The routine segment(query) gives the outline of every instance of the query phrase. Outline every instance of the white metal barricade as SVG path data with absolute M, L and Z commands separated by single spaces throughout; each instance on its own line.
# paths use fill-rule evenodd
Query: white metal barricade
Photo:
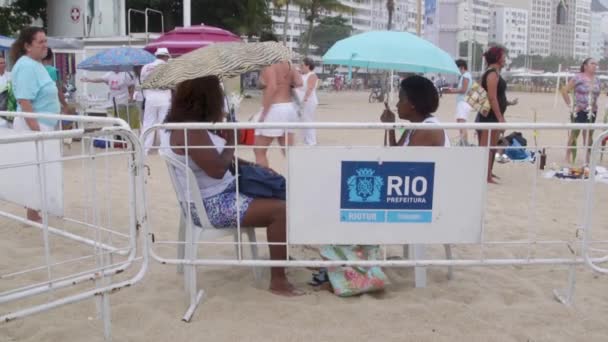
M 601 254 L 608 254 L 608 249 L 594 246 L 593 232 L 594 224 L 596 228 L 606 228 L 606 225 L 601 224 L 597 224 L 597 215 L 595 215 L 598 205 L 601 209 L 603 203 L 599 202 L 596 194 L 602 190 L 595 177 L 590 177 L 588 182 L 586 183 L 583 230 L 583 256 L 588 266 L 594 271 L 602 273 L 608 273 L 608 268 L 597 265 L 606 259 Z M 590 170 L 596 170 L 600 162 L 602 153 L 605 153 L 605 142 L 608 138 L 608 131 L 604 131 L 595 139 L 591 148 L 590 165 Z M 592 255 L 600 255 L 595 257 Z
M 145 239 L 138 247 L 139 230 L 145 231 L 145 206 L 143 199 L 142 153 L 138 139 L 122 119 L 2 112 L 0 115 L 75 121 L 86 124 L 94 124 L 98 128 L 41 132 L 0 130 L 0 148 L 3 158 L 0 164 L 0 176 L 3 184 L 0 190 L 0 219 L 2 223 L 2 240 L 6 249 L 5 256 L 12 255 L 0 266 L 0 322 L 5 323 L 64 305 L 88 299 L 96 299 L 97 313 L 103 321 L 105 338 L 111 338 L 109 294 L 135 284 L 143 278 L 147 268 L 147 251 Z M 39 223 L 24 217 L 26 207 L 39 212 L 41 219 Z M 69 149 L 63 147 L 65 138 L 75 140 Z
M 599 131 L 608 129 L 606 124 L 533 124 L 529 123 L 477 124 L 448 123 L 439 125 L 398 123 L 393 124 L 371 123 L 220 123 L 214 124 L 184 123 L 157 125 L 143 132 L 142 139 L 158 130 L 242 130 L 248 128 L 273 128 L 335 130 L 337 139 L 323 146 L 292 146 L 285 149 L 287 168 L 278 168 L 287 177 L 287 260 L 254 260 L 238 252 L 236 259 L 219 250 L 220 246 L 239 246 L 238 251 L 253 243 L 261 246 L 270 244 L 264 241 L 248 242 L 240 240 L 240 224 L 236 242 L 226 240 L 194 242 L 206 247 L 199 258 L 170 257 L 161 252 L 170 247 L 184 244 L 183 237 L 176 240 L 168 237 L 176 233 L 179 207 L 174 197 L 166 198 L 171 186 L 167 178 L 154 175 L 164 167 L 159 159 L 147 158 L 153 170 L 146 190 L 148 194 L 162 193 L 164 206 L 173 206 L 170 218 L 156 216 L 150 218 L 152 239 L 149 247 L 152 258 L 164 264 L 207 266 L 284 267 L 312 267 L 353 266 L 414 267 L 423 272 L 425 267 L 438 266 L 446 267 L 570 265 L 570 274 L 567 292 L 555 291 L 557 299 L 568 305 L 572 299 L 576 266 L 586 263 L 595 265 L 608 261 L 608 253 L 594 257 L 587 255 L 591 246 L 608 244 L 608 236 L 600 235 L 591 240 L 589 227 L 584 241 L 580 232 L 585 216 L 589 216 L 583 191 L 585 183 L 593 190 L 593 181 L 556 179 L 550 171 L 561 171 L 557 165 L 565 148 L 566 136 L 570 130 Z M 432 163 L 435 168 L 433 207 L 428 214 L 406 211 L 396 214 L 382 206 L 383 214 L 369 216 L 364 212 L 351 213 L 341 209 L 339 187 L 346 185 L 344 170 L 349 167 L 347 160 L 365 163 L 375 163 L 389 169 L 390 163 Z M 454 136 L 459 129 L 521 131 L 528 139 L 528 149 L 533 149 L 537 156 L 521 163 L 512 162 L 494 169 L 501 171 L 506 184 L 489 187 L 485 180 L 491 148 L 504 150 L 503 146 L 382 148 L 382 134 L 385 129 L 408 130 L 425 130 L 443 128 Z M 380 244 L 383 252 L 382 260 L 325 260 L 294 255 L 294 251 L 303 246 L 325 244 Z M 429 247 L 427 253 L 420 253 L 412 260 L 401 254 L 401 246 L 410 244 Z M 235 146 L 235 157 L 251 159 L 251 146 Z M 450 259 L 436 253 L 442 244 L 451 244 L 455 251 Z M 538 140 L 539 132 L 564 132 L 563 137 Z M 551 156 L 544 170 L 539 170 L 542 149 Z M 602 211 L 596 221 L 606 225 L 608 216 Z M 397 187 L 407 185 L 405 178 L 391 185 Z M 375 134 L 373 143 L 366 143 L 363 138 Z M 172 218 L 176 223 L 163 230 L 154 228 L 165 227 Z M 454 208 L 467 211 L 460 218 Z M 377 226 L 365 220 L 381 220 Z M 347 137 L 339 132 L 358 132 Z M 467 177 L 469 171 L 482 179 Z M 587 148 L 578 145 L 583 157 Z M 190 148 L 215 148 L 207 146 L 190 146 Z M 505 219 L 511 224 L 505 228 L 502 224 Z M 348 218 L 364 221 L 349 223 Z M 458 177 L 465 177 L 466 181 L 458 183 Z M 403 204 L 407 200 L 390 200 Z M 270 145 L 270 150 L 282 148 Z M 597 145 L 593 153 L 597 157 Z M 316 196 L 304 196 L 312 192 Z

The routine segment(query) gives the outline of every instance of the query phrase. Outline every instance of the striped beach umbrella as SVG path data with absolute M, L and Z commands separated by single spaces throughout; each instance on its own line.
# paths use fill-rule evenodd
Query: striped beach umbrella
M 291 53 L 289 49 L 277 42 L 263 42 L 261 43 L 218 43 L 195 50 L 158 67 L 146 79 L 142 85 L 143 89 L 171 89 L 181 82 L 207 76 L 217 76 L 221 78 L 226 78 L 238 76 L 243 73 L 254 70 L 258 70 L 269 65 L 283 61 L 291 60 Z

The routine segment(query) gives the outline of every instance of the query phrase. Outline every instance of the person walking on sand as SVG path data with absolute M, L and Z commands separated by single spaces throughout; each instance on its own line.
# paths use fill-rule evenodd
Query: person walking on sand
M 302 87 L 302 78 L 295 68 L 288 62 L 281 62 L 264 68 L 261 73 L 260 84 L 263 90 L 262 108 L 258 122 L 275 122 L 279 123 L 296 122 L 298 119 L 297 109 L 292 99 L 292 88 Z M 276 138 L 281 146 L 289 146 L 293 144 L 293 138 L 294 134 L 293 130 L 277 129 L 274 128 L 270 129 L 256 129 L 255 134 L 255 146 L 254 151 L 256 163 L 265 167 L 269 166 L 267 155 L 268 147 Z M 268 33 L 261 38 L 261 41 L 273 41 L 278 42 L 278 39 L 272 34 Z
M 318 100 L 316 90 L 318 82 L 318 77 L 313 71 L 315 67 L 314 61 L 311 58 L 307 57 L 303 59 L 300 71 L 302 75 L 302 87 L 297 88 L 296 91 L 301 103 L 301 122 L 314 122 L 316 109 L 318 105 Z M 317 144 L 316 134 L 316 130 L 312 128 L 302 130 L 304 135 L 303 140 L 306 145 L 313 146 Z
M 163 123 L 170 107 L 171 99 L 171 90 L 153 89 L 145 89 L 143 92 L 143 96 L 145 100 L 144 109 L 142 133 L 147 129 L 153 125 Z M 153 62 L 145 65 L 141 71 L 141 81 L 144 82 L 157 66 L 164 64 L 169 60 L 170 56 L 169 52 L 167 48 L 158 48 L 155 52 L 156 60 Z M 144 142 L 144 152 L 147 155 L 154 144 L 155 136 L 154 131 L 152 134 L 148 134 Z
M 467 62 L 461 59 L 459 59 L 455 62 L 461 74 L 459 79 L 458 88 L 448 88 L 443 91 L 447 94 L 457 94 L 456 122 L 461 123 L 467 123 L 469 113 L 472 109 L 470 105 L 465 100 L 465 96 L 470 90 L 473 83 L 471 74 L 468 70 Z M 459 145 L 464 146 L 469 146 L 467 129 L 460 129 L 459 132 L 460 136 Z

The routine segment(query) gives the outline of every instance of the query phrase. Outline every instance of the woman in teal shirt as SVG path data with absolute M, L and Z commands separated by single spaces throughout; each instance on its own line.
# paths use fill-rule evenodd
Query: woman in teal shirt
M 11 60 L 15 62 L 12 71 L 12 83 L 14 94 L 18 105 L 16 111 L 38 113 L 51 113 L 56 114 L 60 112 L 60 107 L 56 83 L 51 78 L 42 63 L 42 59 L 46 56 L 48 47 L 45 32 L 39 27 L 27 27 L 22 30 L 17 40 L 12 44 L 10 52 Z M 57 120 L 16 117 L 13 124 L 14 130 L 49 131 L 55 128 Z M 32 221 L 41 222 L 42 220 L 37 210 L 27 208 L 27 218 Z
M 47 40 L 44 30 L 38 27 L 27 27 L 22 30 L 18 38 L 11 47 L 10 55 L 15 64 L 12 70 L 12 83 L 15 97 L 18 104 L 17 110 L 22 112 L 45 113 L 59 114 L 60 110 L 57 85 L 51 78 L 42 63 L 43 58 L 47 55 Z M 20 130 L 44 131 L 53 130 L 58 120 L 46 119 L 37 119 L 16 117 L 13 128 Z

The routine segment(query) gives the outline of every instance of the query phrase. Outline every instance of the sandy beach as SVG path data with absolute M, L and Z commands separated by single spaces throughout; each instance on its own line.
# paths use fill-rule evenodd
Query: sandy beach
M 144 281 L 111 295 L 113 341 L 343 341 L 606 341 L 608 334 L 608 297 L 606 276 L 592 273 L 588 267 L 578 266 L 574 306 L 566 307 L 554 299 L 553 290 L 567 286 L 568 267 L 558 265 L 455 268 L 453 280 L 447 280 L 445 268 L 429 268 L 427 288 L 414 288 L 414 271 L 408 268 L 387 269 L 392 284 L 383 293 L 343 299 L 328 292 L 315 292 L 307 285 L 312 271 L 300 268 L 289 269 L 289 276 L 298 287 L 307 291 L 306 295 L 295 298 L 277 297 L 266 290 L 269 274 L 266 269 L 262 283 L 256 284 L 249 268 L 200 267 L 198 274 L 199 285 L 206 290 L 207 296 L 188 325 L 180 320 L 188 305 L 182 276 L 176 273 L 175 267 L 151 261 Z M 485 241 L 512 241 L 528 239 L 570 241 L 573 250 L 578 250 L 576 230 L 580 225 L 584 202 L 582 182 L 545 179 L 532 163 L 497 164 L 494 171 L 501 179 L 501 184 L 488 186 L 484 237 Z M 95 317 L 95 301 L 87 300 L 0 326 L 0 341 L 103 341 L 102 324 Z M 156 154 L 145 161 L 151 168 L 146 187 L 150 230 L 158 240 L 173 240 L 177 237 L 178 211 L 176 199 L 164 164 Z M 28 266 L 43 264 L 44 252 L 40 231 L 0 217 L 0 274 L 11 273 Z M 320 122 L 378 122 L 383 104 L 368 104 L 368 92 L 321 93 L 317 116 Z M 538 122 L 567 122 L 568 114 L 561 98 L 554 109 L 554 94 L 508 93 L 509 98 L 519 98 L 519 105 L 508 109 L 506 116 L 508 122 L 532 122 L 535 114 Z M 567 246 L 538 245 L 502 246 L 485 246 L 484 251 L 486 258 L 539 257 L 573 257 Z M 109 197 L 99 200 L 113 210 L 113 224 L 126 226 L 127 180 L 124 162 L 108 165 L 117 170 L 109 185 Z M 328 130 L 319 132 L 319 145 L 382 145 L 383 131 Z M 65 212 L 76 212 L 83 207 L 81 171 L 78 161 L 65 164 Z M 602 209 L 608 198 L 605 184 L 599 184 L 595 196 L 594 240 L 608 240 L 608 216 Z M 52 236 L 51 245 L 55 260 L 72 258 L 92 251 L 76 242 Z M 0 280 L 0 291 L 45 279 L 45 272 Z M 538 134 L 538 146 L 566 145 L 566 131 L 543 131 Z M 437 116 L 444 122 L 454 122 L 455 96 L 444 95 Z M 198 254 L 207 257 L 233 257 L 233 247 L 204 246 Z M 455 257 L 460 259 L 479 258 L 481 251 L 478 245 L 453 246 Z M 259 108 L 260 98 L 256 96 L 243 102 L 238 115 L 244 121 Z M 43 298 L 0 305 L 3 314 L 53 296 L 39 296 Z M 563 165 L 564 150 L 549 149 L 547 165 Z M 277 150 L 271 152 L 270 165 L 283 172 L 287 169 L 285 160 Z M 157 253 L 174 258 L 175 246 L 154 246 Z M 443 258 L 441 246 L 432 246 L 429 258 Z M 0 208 L 23 214 L 21 208 L 0 201 Z M 388 255 L 399 255 L 400 248 L 391 245 Z M 534 145 L 533 132 L 524 132 L 530 145 Z M 133 275 L 140 265 L 136 264 L 123 277 Z M 264 230 L 257 230 L 258 240 L 265 240 Z M 262 256 L 268 258 L 267 248 L 261 247 Z M 248 151 L 243 157 L 253 160 L 253 154 Z M 98 187 L 108 186 L 100 180 Z M 601 97 L 602 108 L 607 101 Z M 457 131 L 450 134 L 455 140 Z

